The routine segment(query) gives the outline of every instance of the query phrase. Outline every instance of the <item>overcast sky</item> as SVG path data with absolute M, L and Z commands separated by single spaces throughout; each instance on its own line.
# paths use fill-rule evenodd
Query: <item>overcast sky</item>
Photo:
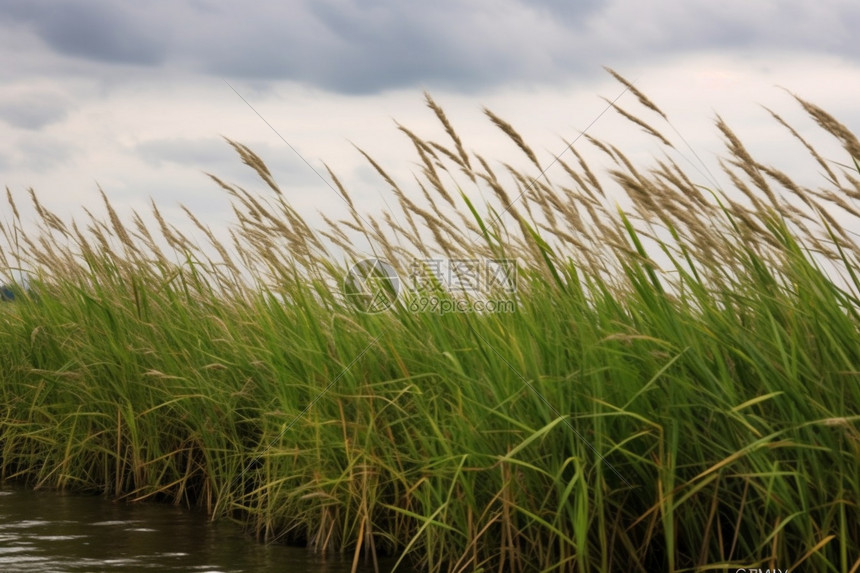
M 752 147 L 779 157 L 788 142 L 759 105 L 767 105 L 790 117 L 801 117 L 783 87 L 821 105 L 853 130 L 860 131 L 860 4 L 854 0 L 433 0 L 270 0 L 244 3 L 207 0 L 157 0 L 135 3 L 112 0 L 0 0 L 0 182 L 23 200 L 27 187 L 34 187 L 44 202 L 66 218 L 96 204 L 99 184 L 120 210 L 143 209 L 151 197 L 179 220 L 181 201 L 214 226 L 227 224 L 226 198 L 203 172 L 251 186 L 254 181 L 222 138 L 229 137 L 247 144 L 264 157 L 300 212 L 344 212 L 338 198 L 276 134 L 274 129 L 319 171 L 326 160 L 370 210 L 381 208 L 387 191 L 351 145 L 360 145 L 407 182 L 415 161 L 394 120 L 434 137 L 440 132 L 421 95 L 427 89 L 445 109 L 467 147 L 500 159 L 512 150 L 480 113 L 485 105 L 513 124 L 546 157 L 588 126 L 621 89 L 602 68 L 609 65 L 627 77 L 667 112 L 677 128 L 705 158 L 720 150 L 712 123 L 719 112 Z M 588 129 L 598 136 L 626 137 L 608 115 Z M 635 99 L 628 94 L 619 104 L 636 110 Z

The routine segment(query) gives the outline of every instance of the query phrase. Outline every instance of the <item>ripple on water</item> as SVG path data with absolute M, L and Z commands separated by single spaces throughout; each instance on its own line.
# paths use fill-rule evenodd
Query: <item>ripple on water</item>
M 289 571 L 293 573 L 345 573 L 351 570 L 351 558 L 338 556 L 323 558 L 300 548 L 257 543 L 245 535 L 233 523 L 212 522 L 204 515 L 168 505 L 116 503 L 99 496 L 72 495 L 47 491 L 34 491 L 14 485 L 0 485 L 0 572 L 19 572 L 137 571 L 146 570 L 169 572 L 228 573 Z M 373 568 L 359 568 L 359 572 L 368 573 Z

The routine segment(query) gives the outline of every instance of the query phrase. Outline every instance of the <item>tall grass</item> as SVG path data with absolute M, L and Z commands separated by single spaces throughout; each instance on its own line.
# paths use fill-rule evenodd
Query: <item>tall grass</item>
M 31 196 L 40 221 L 36 231 L 22 220 L 11 193 L 0 264 L 33 270 L 32 295 L 4 305 L 0 335 L 0 458 L 3 479 L 25 480 L 34 486 L 86 489 L 129 500 L 154 499 L 204 507 L 216 518 L 238 518 L 263 539 L 305 543 L 317 551 L 351 552 L 357 560 L 399 554 L 402 565 L 429 571 L 680 571 L 751 567 L 836 571 L 860 570 L 860 316 L 857 243 L 851 227 L 858 218 L 860 144 L 851 132 L 819 108 L 798 98 L 799 105 L 844 149 L 845 157 L 825 159 L 776 113 L 773 117 L 806 147 L 820 168 L 824 189 L 803 188 L 777 168 L 757 162 L 725 122 L 716 123 L 728 147 L 722 164 L 733 186 L 726 190 L 702 187 L 671 158 L 679 146 L 653 126 L 673 132 L 664 112 L 633 88 L 647 119 L 616 109 L 667 149 L 652 165 L 635 166 L 617 146 L 590 138 L 559 157 L 541 161 L 508 122 L 487 110 L 488 117 L 526 156 L 525 171 L 468 152 L 438 103 L 426 99 L 451 141 L 434 143 L 401 126 L 421 162 L 414 192 L 403 188 L 368 155 L 400 205 L 396 213 L 362 214 L 332 171 L 331 182 L 351 208 L 351 217 L 315 232 L 289 204 L 263 161 L 243 144 L 229 142 L 268 188 L 258 195 L 212 177 L 235 201 L 229 245 L 187 212 L 208 243 L 195 244 L 153 206 L 154 230 L 137 214 L 125 223 L 105 197 L 106 217 L 65 223 Z M 448 313 L 416 312 L 400 302 L 384 313 L 362 313 L 338 292 L 346 271 L 337 254 L 366 258 L 351 245 L 358 234 L 406 277 L 412 261 L 436 258 L 517 260 L 516 312 Z M 596 171 L 585 159 L 589 147 L 606 155 L 613 167 Z

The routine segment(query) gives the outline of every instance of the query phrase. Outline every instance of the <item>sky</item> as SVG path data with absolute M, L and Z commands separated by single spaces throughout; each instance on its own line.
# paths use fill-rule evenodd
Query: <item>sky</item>
M 615 68 L 668 114 L 673 126 L 690 144 L 689 152 L 709 161 L 723 150 L 713 123 L 719 113 L 752 150 L 790 170 L 799 147 L 771 121 L 763 106 L 777 110 L 809 136 L 816 130 L 789 95 L 790 91 L 823 107 L 855 132 L 860 131 L 860 53 L 860 4 L 854 0 L 434 0 L 264 0 L 243 3 L 208 0 L 153 0 L 135 3 L 112 0 L 0 0 L 0 181 L 21 204 L 32 186 L 47 207 L 66 220 L 83 216 L 82 206 L 99 214 L 100 187 L 123 218 L 155 201 L 170 221 L 184 226 L 183 203 L 214 229 L 225 229 L 232 219 L 226 196 L 205 173 L 263 192 L 264 188 L 225 141 L 226 137 L 246 144 L 265 160 L 292 203 L 314 225 L 320 211 L 334 218 L 345 217 L 346 208 L 324 179 L 323 161 L 331 166 L 365 212 L 377 212 L 394 199 L 355 147 L 363 148 L 408 188 L 417 160 L 396 122 L 430 138 L 445 138 L 422 96 L 426 90 L 445 110 L 466 146 L 496 160 L 523 159 L 481 113 L 484 105 L 512 124 L 544 159 L 558 153 L 582 131 L 615 142 L 633 142 L 635 129 L 606 111 L 606 97 L 638 112 L 635 99 L 603 69 Z M 654 151 L 644 145 L 631 151 L 647 157 Z M 818 182 L 812 168 L 800 176 Z M 7 220 L 11 210 L 3 203 L 0 216 Z

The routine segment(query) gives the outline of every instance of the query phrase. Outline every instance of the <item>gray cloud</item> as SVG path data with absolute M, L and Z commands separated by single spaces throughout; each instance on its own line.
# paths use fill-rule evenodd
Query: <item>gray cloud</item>
M 154 167 L 170 164 L 197 170 L 202 174 L 208 172 L 228 181 L 242 184 L 263 185 L 258 176 L 251 168 L 243 164 L 235 150 L 222 138 L 193 139 L 180 137 L 158 139 L 141 142 L 134 147 L 135 154 Z M 257 142 L 253 149 L 264 161 L 278 182 L 286 187 L 294 185 L 317 185 L 321 184 L 316 174 L 286 146 L 275 144 L 267 144 Z
M 225 141 L 217 139 L 211 139 L 197 140 L 185 138 L 171 138 L 146 141 L 136 145 L 135 150 L 137 155 L 155 166 L 165 163 L 172 163 L 200 169 L 205 169 L 215 165 L 220 165 L 229 160 L 233 160 L 237 156 Z
M 7 164 L 12 168 L 18 170 L 43 172 L 51 170 L 68 163 L 74 155 L 74 147 L 57 138 L 34 134 L 18 138 L 14 143 L 14 148 L 7 157 Z
M 0 18 L 7 22 L 26 26 L 57 53 L 103 62 L 154 65 L 162 62 L 167 54 L 167 43 L 163 35 L 173 27 L 158 26 L 158 18 L 147 17 L 143 8 L 132 8 L 130 4 L 112 2 L 108 0 L 85 0 L 72 3 L 61 0 L 12 0 L 5 3 Z M 169 13 L 162 12 L 160 16 L 169 18 Z
M 590 16 L 600 7 L 596 0 L 566 3 L 556 0 L 528 3 L 512 0 L 501 0 L 491 3 L 467 3 L 451 0 L 416 4 L 393 0 L 316 0 L 312 2 L 292 2 L 289 7 L 271 7 L 240 17 L 232 9 L 197 14 L 202 25 L 182 38 L 188 54 L 206 49 L 208 56 L 191 58 L 209 73 L 250 78 L 291 79 L 343 93 L 371 93 L 410 86 L 447 87 L 468 91 L 513 80 L 552 82 L 583 67 L 581 54 L 571 51 L 567 36 L 581 33 Z M 215 46 L 207 39 L 218 29 L 219 41 Z M 238 23 L 229 29 L 220 25 L 224 18 Z
M 753 3 L 743 0 L 634 1 L 616 0 L 501 0 L 478 2 L 447 0 L 418 3 L 395 0 L 324 0 L 260 1 L 251 5 L 210 0 L 154 0 L 143 5 L 122 4 L 106 0 L 90 0 L 68 3 L 61 0 L 7 0 L 0 8 L 0 26 L 27 26 L 56 53 L 96 62 L 170 67 L 215 75 L 262 80 L 292 80 L 343 93 L 374 93 L 389 89 L 420 86 L 471 91 L 505 83 L 553 83 L 600 71 L 601 65 L 620 66 L 680 52 L 762 49 L 822 52 L 860 60 L 860 43 L 851 40 L 860 23 L 860 5 L 851 0 L 763 0 Z
M 36 130 L 61 120 L 67 116 L 67 103 L 64 99 L 49 93 L 40 93 L 36 92 L 0 97 L 0 118 L 8 124 L 15 127 L 31 130 Z
M 596 37 L 616 37 L 616 41 L 606 42 L 621 57 L 644 56 L 700 50 L 718 51 L 727 50 L 758 50 L 837 53 L 852 59 L 860 58 L 860 45 L 851 39 L 860 22 L 860 4 L 847 0 L 823 0 L 817 3 L 800 0 L 761 0 L 753 3 L 743 0 L 727 0 L 712 2 L 705 0 L 687 1 L 682 3 L 665 0 L 646 2 L 625 2 L 616 0 L 592 22 L 591 33 Z

